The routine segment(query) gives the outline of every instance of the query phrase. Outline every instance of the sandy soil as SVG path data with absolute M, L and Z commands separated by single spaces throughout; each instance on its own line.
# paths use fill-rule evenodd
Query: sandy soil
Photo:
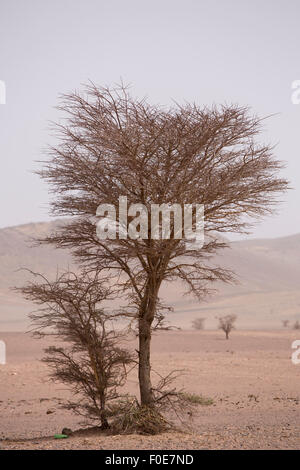
M 213 399 L 214 405 L 198 407 L 189 428 L 182 426 L 175 432 L 169 432 L 159 436 L 108 436 L 94 432 L 81 431 L 64 440 L 54 440 L 53 434 L 61 431 L 64 426 L 75 430 L 81 428 L 80 420 L 69 412 L 60 409 L 60 404 L 71 395 L 62 385 L 54 384 L 48 380 L 46 366 L 40 362 L 43 347 L 47 346 L 47 342 L 33 339 L 29 336 L 21 333 L 1 333 L 0 338 L 7 343 L 7 365 L 0 365 L 0 449 L 300 449 L 300 367 L 291 362 L 291 342 L 300 338 L 300 332 L 294 331 L 235 331 L 227 342 L 220 331 L 175 331 L 158 333 L 153 339 L 153 369 L 163 375 L 174 369 L 182 369 L 182 374 L 177 380 L 177 386 Z M 127 386 L 130 392 L 138 391 L 136 376 L 132 375 Z

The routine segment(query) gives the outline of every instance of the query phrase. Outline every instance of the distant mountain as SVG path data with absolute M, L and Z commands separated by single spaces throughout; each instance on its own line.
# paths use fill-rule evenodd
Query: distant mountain
M 22 268 L 28 268 L 51 276 L 55 275 L 58 266 L 67 266 L 70 261 L 70 257 L 65 250 L 56 250 L 49 246 L 37 246 L 36 239 L 43 237 L 58 229 L 59 223 L 56 221 L 48 223 L 33 223 L 0 229 L 0 291 L 23 282 L 27 276 L 26 272 L 18 271 Z
M 56 250 L 49 246 L 37 246 L 33 240 L 44 236 L 56 230 L 59 226 L 59 222 L 55 221 L 48 223 L 33 223 L 0 229 L 0 330 L 13 330 L 24 329 L 24 325 L 27 324 L 27 314 L 35 308 L 19 295 L 11 291 L 11 287 L 23 285 L 30 277 L 29 273 L 21 268 L 26 268 L 46 275 L 54 279 L 59 268 L 63 269 L 69 266 L 71 260 L 69 254 L 64 250 Z
M 207 326 L 212 327 L 216 325 L 216 316 L 232 313 L 238 315 L 238 326 L 252 328 L 280 328 L 282 319 L 288 319 L 292 324 L 296 319 L 300 320 L 300 234 L 274 239 L 257 239 L 232 242 L 230 248 L 217 255 L 214 261 L 218 265 L 231 269 L 235 273 L 239 283 L 234 285 L 217 285 L 218 293 L 206 301 L 200 304 L 182 297 L 178 293 L 176 286 L 170 286 L 168 295 L 172 298 L 177 312 L 173 317 L 180 326 L 190 325 L 192 320 L 198 316 L 207 317 Z
M 215 263 L 234 270 L 241 284 L 230 286 L 220 285 L 218 294 L 201 303 L 183 295 L 183 287 L 178 283 L 166 284 L 162 289 L 164 301 L 173 305 L 175 312 L 169 316 L 171 323 L 186 328 L 190 328 L 192 320 L 198 316 L 207 316 L 207 327 L 214 327 L 216 323 L 215 316 L 234 312 L 239 318 L 237 326 L 256 328 L 272 328 L 281 326 L 281 319 L 286 318 L 291 320 L 300 319 L 300 234 L 292 236 L 274 239 L 261 239 L 232 242 L 230 249 L 223 250 L 215 259 Z M 0 229 L 0 330 L 23 329 L 27 321 L 26 317 L 32 306 L 9 289 L 13 286 L 22 285 L 28 278 L 28 273 L 19 269 L 28 268 L 54 278 L 58 270 L 71 266 L 72 261 L 66 250 L 56 250 L 48 246 L 33 246 L 33 239 L 42 237 L 58 228 L 60 222 L 34 223 Z
M 261 239 L 242 241 L 232 243 L 232 248 L 228 250 L 224 250 L 222 254 L 218 255 L 217 259 L 221 264 L 233 269 L 237 274 L 242 285 L 234 289 L 237 294 L 241 294 L 241 287 L 244 292 L 250 291 L 261 292 L 279 290 L 291 290 L 300 288 L 300 234 L 292 236 L 273 239 Z

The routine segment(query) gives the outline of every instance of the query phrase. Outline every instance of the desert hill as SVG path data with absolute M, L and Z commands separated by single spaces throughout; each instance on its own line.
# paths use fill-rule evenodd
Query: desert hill
M 205 316 L 207 320 L 207 327 L 214 327 L 216 323 L 215 316 L 234 312 L 239 318 L 238 326 L 250 328 L 272 328 L 281 327 L 281 319 L 286 318 L 292 322 L 300 318 L 300 234 L 281 238 L 247 240 L 232 242 L 230 247 L 216 257 L 215 263 L 232 269 L 237 275 L 240 284 L 230 286 L 218 285 L 218 293 L 202 303 L 183 296 L 183 288 L 179 283 L 168 284 L 163 287 L 163 299 L 174 306 L 174 313 L 170 315 L 171 323 L 184 328 L 190 328 L 192 319 L 198 316 Z M 9 289 L 13 286 L 22 285 L 28 278 L 28 273 L 19 269 L 25 267 L 54 278 L 58 269 L 64 269 L 72 264 L 70 257 L 66 251 L 44 246 L 33 246 L 33 239 L 41 237 L 55 230 L 59 224 L 58 220 L 53 222 L 33 223 L 0 229 L 0 327 L 2 331 L 23 329 L 27 323 L 26 316 L 33 307 Z

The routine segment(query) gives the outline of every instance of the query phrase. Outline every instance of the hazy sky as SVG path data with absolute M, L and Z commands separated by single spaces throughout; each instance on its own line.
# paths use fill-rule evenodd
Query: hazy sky
M 6 105 L 0 104 L 0 227 L 34 221 L 49 220 L 47 187 L 32 171 L 38 167 L 34 160 L 43 159 L 43 147 L 50 143 L 48 122 L 58 117 L 54 107 L 58 102 L 59 93 L 73 90 L 90 79 L 100 85 L 113 84 L 122 77 L 123 81 L 132 84 L 132 93 L 140 97 L 147 95 L 152 102 L 166 104 L 176 101 L 190 100 L 205 105 L 224 102 L 250 106 L 261 116 L 279 113 L 266 122 L 265 140 L 277 144 L 276 151 L 279 158 L 286 161 L 287 167 L 284 173 L 290 180 L 294 190 L 285 196 L 278 216 L 266 219 L 254 230 L 254 236 L 273 237 L 300 232 L 300 164 L 299 153 L 300 105 L 291 104 L 291 85 L 294 80 L 300 80 L 300 0 L 256 0 L 180 0 L 150 0 L 0 0 L 0 79 L 6 83 Z

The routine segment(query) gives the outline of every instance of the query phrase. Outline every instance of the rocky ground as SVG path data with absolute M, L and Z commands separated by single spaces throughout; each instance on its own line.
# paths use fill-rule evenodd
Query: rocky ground
M 153 339 L 153 369 L 160 374 L 166 374 L 174 369 L 181 369 L 182 373 L 177 380 L 178 387 L 213 399 L 213 404 L 208 406 L 198 406 L 194 416 L 184 424 L 176 422 L 176 430 L 156 436 L 128 435 L 109 435 L 93 430 L 83 429 L 80 420 L 75 416 L 60 408 L 66 398 L 70 397 L 69 392 L 61 385 L 49 382 L 46 366 L 39 361 L 46 344 L 21 333 L 0 333 L 0 338 L 7 343 L 7 365 L 0 365 L 0 449 L 219 449 L 300 449 L 300 367 L 291 363 L 291 343 L 300 336 L 296 331 L 234 331 L 229 340 L 225 340 L 221 332 L 211 331 L 175 331 L 158 333 Z M 61 432 L 64 426 L 76 431 L 69 438 L 60 440 L 54 439 L 54 434 Z M 134 372 L 129 379 L 127 390 L 132 393 L 137 392 L 137 381 Z

